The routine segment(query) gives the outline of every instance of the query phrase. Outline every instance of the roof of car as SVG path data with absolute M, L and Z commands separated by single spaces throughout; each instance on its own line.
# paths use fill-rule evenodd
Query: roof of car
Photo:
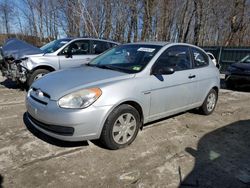
M 101 38 L 89 37 L 68 37 L 66 38 L 62 38 L 64 39 L 68 39 L 75 40 L 79 39 L 92 40 L 96 40 L 110 42 L 117 44 L 118 44 L 120 43 L 110 40 Z
M 153 45 L 164 46 L 168 44 L 170 44 L 170 42 L 158 41 L 151 41 L 147 42 L 142 42 L 128 43 L 129 44 L 133 44 L 148 45 Z

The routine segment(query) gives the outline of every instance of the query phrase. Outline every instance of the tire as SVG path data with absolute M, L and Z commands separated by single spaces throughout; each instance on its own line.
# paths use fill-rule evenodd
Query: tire
M 31 74 L 28 78 L 27 82 L 27 86 L 30 87 L 32 83 L 36 80 L 40 78 L 46 74 L 48 74 L 50 71 L 46 69 L 38 69 L 33 72 Z
M 141 123 L 140 119 L 140 115 L 138 112 L 135 108 L 131 106 L 126 104 L 122 104 L 114 109 L 110 114 L 107 119 L 104 125 L 101 135 L 100 140 L 104 145 L 106 148 L 114 150 L 117 149 L 123 148 L 131 144 L 135 139 L 138 133 Z M 127 123 L 128 119 L 130 123 Z
M 213 89 L 212 88 L 209 92 L 202 105 L 200 108 L 200 112 L 205 115 L 210 115 L 214 110 L 216 106 L 218 97 L 218 93 Z

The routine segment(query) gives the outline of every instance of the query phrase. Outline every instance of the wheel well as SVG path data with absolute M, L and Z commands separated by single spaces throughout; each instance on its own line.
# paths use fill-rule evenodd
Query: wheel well
M 52 71 L 56 71 L 55 70 L 53 67 L 44 65 L 43 66 L 39 66 L 34 68 L 32 71 L 33 72 L 36 70 L 41 69 L 45 69 L 52 72 Z
M 141 107 L 137 102 L 131 101 L 125 101 L 127 102 L 123 102 L 123 103 L 119 105 L 126 104 L 131 105 L 133 107 L 139 112 L 140 118 L 141 124 L 142 122 L 141 126 L 143 126 L 143 122 L 144 118 L 143 115 L 143 111 Z
M 214 86 L 216 87 L 211 88 L 214 89 L 217 93 L 217 95 L 219 90 L 218 87 Z

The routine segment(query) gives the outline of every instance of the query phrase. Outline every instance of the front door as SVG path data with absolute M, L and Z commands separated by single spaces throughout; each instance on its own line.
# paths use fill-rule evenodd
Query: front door
M 152 87 L 150 93 L 151 93 L 150 110 L 150 120 L 153 120 L 180 112 L 188 108 L 192 103 L 192 99 L 194 92 L 196 88 L 195 79 L 195 75 L 193 74 L 192 63 L 190 56 L 190 52 L 188 46 L 174 46 L 167 49 L 158 59 L 152 69 L 166 67 L 171 67 L 176 71 L 172 74 L 166 75 L 151 75 L 149 81 L 150 86 Z
M 73 67 L 77 67 L 83 64 L 85 64 L 87 63 L 97 55 L 91 54 L 90 49 L 90 41 L 88 40 L 77 40 L 79 41 L 74 41 L 67 46 L 63 49 L 59 56 L 60 69 L 70 68 Z

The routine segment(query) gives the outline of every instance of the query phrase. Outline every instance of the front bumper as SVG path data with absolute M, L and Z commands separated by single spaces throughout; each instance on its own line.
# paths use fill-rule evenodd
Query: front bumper
M 31 97 L 29 93 L 26 98 L 26 105 L 28 117 L 29 122 L 36 128 L 42 132 L 50 136 L 61 140 L 70 141 L 79 141 L 97 139 L 100 137 L 101 131 L 104 123 L 110 110 L 111 110 L 111 106 L 95 107 L 93 105 L 87 108 L 83 109 L 63 109 L 58 106 L 56 101 L 48 100 L 46 102 L 47 104 L 39 102 L 38 100 L 34 100 L 33 96 Z

